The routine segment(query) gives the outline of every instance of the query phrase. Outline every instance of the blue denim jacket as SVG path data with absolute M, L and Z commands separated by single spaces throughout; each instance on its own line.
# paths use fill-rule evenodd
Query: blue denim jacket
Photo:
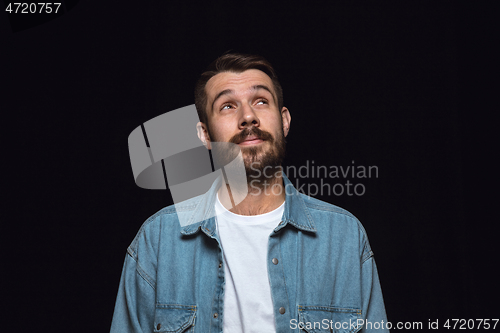
M 383 326 L 387 320 L 376 266 L 366 233 L 360 222 L 350 213 L 338 207 L 299 193 L 284 175 L 286 198 L 282 220 L 269 237 L 268 250 L 268 272 L 274 308 L 276 332 L 389 332 Z M 216 183 L 207 194 L 164 208 L 146 220 L 128 249 L 123 268 L 110 332 L 124 333 L 129 332 L 222 332 L 224 312 L 224 272 L 223 257 L 212 211 L 216 197 Z M 202 221 L 181 227 L 177 214 L 183 214 L 194 221 Z

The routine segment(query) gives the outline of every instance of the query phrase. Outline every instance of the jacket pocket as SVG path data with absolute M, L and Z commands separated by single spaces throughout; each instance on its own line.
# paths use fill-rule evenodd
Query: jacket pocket
M 196 311 L 196 306 L 192 306 L 173 304 L 157 304 L 155 309 L 154 332 L 159 333 L 179 333 L 190 332 L 195 323 Z
M 302 331 L 309 333 L 354 333 L 359 331 L 362 328 L 361 321 L 359 326 L 357 320 L 361 318 L 361 309 L 324 306 L 303 306 L 299 305 L 298 308 L 299 318 L 299 322 L 298 324 Z

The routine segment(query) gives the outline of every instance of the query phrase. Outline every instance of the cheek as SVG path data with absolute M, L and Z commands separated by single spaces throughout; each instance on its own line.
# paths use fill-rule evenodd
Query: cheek
M 210 136 L 212 140 L 212 141 L 216 141 L 223 142 L 228 141 L 234 133 L 228 125 L 221 122 L 218 122 L 214 124 L 211 124 L 209 128 L 210 130 Z
M 275 133 L 281 133 L 283 129 L 283 125 L 281 119 L 271 118 L 273 119 L 268 120 L 269 128 Z

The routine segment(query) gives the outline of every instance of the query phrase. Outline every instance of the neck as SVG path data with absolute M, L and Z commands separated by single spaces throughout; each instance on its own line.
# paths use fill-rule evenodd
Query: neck
M 282 177 L 278 176 L 256 187 L 256 183 L 248 183 L 248 193 L 243 200 L 234 207 L 234 197 L 238 197 L 238 189 L 231 188 L 226 183 L 225 190 L 222 186 L 218 191 L 219 199 L 223 206 L 230 211 L 236 214 L 243 215 L 258 215 L 267 213 L 279 207 L 284 202 L 286 197 Z

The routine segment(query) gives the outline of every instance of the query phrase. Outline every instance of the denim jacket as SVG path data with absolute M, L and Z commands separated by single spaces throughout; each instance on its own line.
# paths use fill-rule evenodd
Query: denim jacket
M 269 237 L 268 248 L 268 274 L 274 308 L 276 332 L 388 332 L 384 325 L 387 321 L 376 265 L 365 230 L 357 219 L 347 211 L 335 206 L 299 193 L 283 174 L 286 198 L 282 220 Z M 222 332 L 224 313 L 224 273 L 223 256 L 212 211 L 216 197 L 216 183 L 209 192 L 174 206 L 166 207 L 147 219 L 128 248 L 122 273 L 110 332 L 195 332 L 199 333 Z M 181 227 L 177 214 L 185 214 L 184 218 L 200 221 Z

